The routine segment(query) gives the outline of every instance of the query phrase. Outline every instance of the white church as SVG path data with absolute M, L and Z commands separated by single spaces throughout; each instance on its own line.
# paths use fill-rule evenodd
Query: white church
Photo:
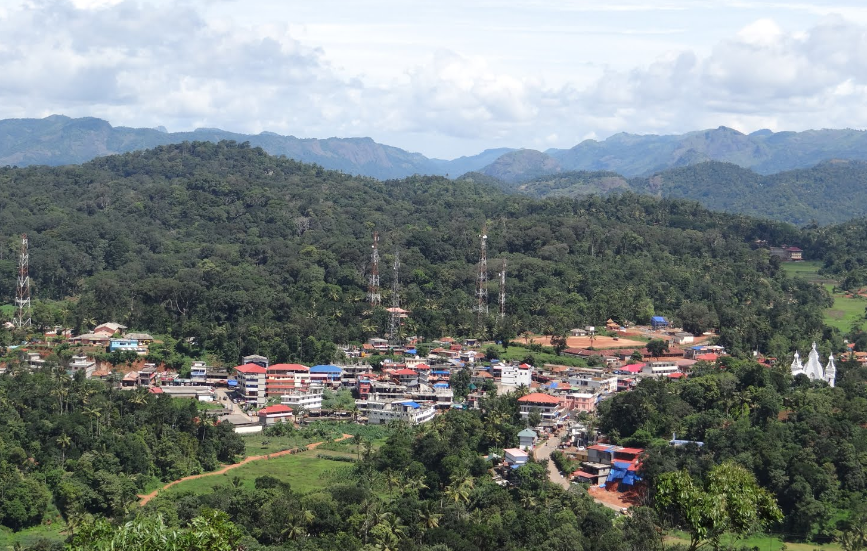
M 819 355 L 816 348 L 816 344 L 814 341 L 805 366 L 801 361 L 798 351 L 794 353 L 794 360 L 791 366 L 791 372 L 793 377 L 802 373 L 812 380 L 823 380 L 833 387 L 835 383 L 836 371 L 833 355 L 829 355 L 828 363 L 823 370 L 819 359 Z

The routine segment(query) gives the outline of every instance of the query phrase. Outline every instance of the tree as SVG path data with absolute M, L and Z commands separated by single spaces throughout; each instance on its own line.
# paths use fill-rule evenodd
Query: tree
M 768 523 L 782 520 L 782 514 L 772 494 L 759 486 L 753 474 L 731 460 L 710 469 L 703 486 L 696 484 L 686 469 L 662 474 L 656 483 L 655 508 L 662 515 L 670 515 L 676 523 L 690 533 L 689 551 L 694 551 L 704 543 L 710 543 L 717 548 L 722 534 L 729 533 L 744 536 L 756 532 Z
M 653 339 L 647 343 L 646 348 L 648 351 L 654 358 L 658 358 L 669 350 L 669 344 L 667 340 L 661 339 Z
M 528 414 L 527 421 L 527 425 L 530 427 L 536 427 L 540 425 L 542 420 L 541 412 L 539 408 L 532 408 Z
M 554 350 L 556 355 L 561 355 L 562 351 L 568 347 L 568 335 L 564 333 L 564 334 L 551 335 L 550 342 Z

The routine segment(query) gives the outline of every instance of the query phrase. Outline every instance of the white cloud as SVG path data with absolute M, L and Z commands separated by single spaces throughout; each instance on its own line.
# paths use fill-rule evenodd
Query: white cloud
M 723 0 L 694 3 L 677 1 L 651 6 L 639 1 L 602 6 L 599 2 L 517 2 L 504 14 L 484 2 L 471 2 L 451 26 L 440 26 L 432 6 L 423 5 L 411 24 L 402 24 L 392 0 L 368 3 L 369 20 L 360 6 L 350 5 L 344 14 L 332 0 L 322 0 L 320 20 L 303 9 L 286 13 L 284 3 L 261 3 L 259 15 L 249 12 L 248 3 L 148 2 L 113 0 L 35 0 L 0 10 L 0 118 L 62 113 L 73 116 L 100 116 L 117 125 L 154 127 L 161 124 L 178 131 L 205 125 L 248 133 L 266 130 L 306 137 L 369 135 L 380 141 L 428 154 L 454 156 L 496 146 L 569 147 L 583 139 L 618 132 L 675 133 L 723 124 L 748 131 L 768 126 L 774 130 L 867 125 L 867 26 L 838 15 L 826 15 L 818 4 L 745 8 Z M 698 40 L 694 7 L 702 13 L 719 14 L 727 34 Z M 809 25 L 786 24 L 776 15 L 802 13 Z

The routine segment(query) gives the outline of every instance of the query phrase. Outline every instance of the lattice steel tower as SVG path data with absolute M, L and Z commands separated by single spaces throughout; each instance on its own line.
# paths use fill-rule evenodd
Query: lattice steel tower
M 480 256 L 478 277 L 477 284 L 477 304 L 476 309 L 478 317 L 477 319 L 480 329 L 483 325 L 484 319 L 488 313 L 487 273 L 487 245 L 486 224 L 480 236 Z
M 15 321 L 15 326 L 20 327 L 31 326 L 31 294 L 29 274 L 29 263 L 28 240 L 26 234 L 22 234 L 22 239 L 19 260 L 16 298 L 17 314 Z
M 499 297 L 499 315 L 502 320 L 505 316 L 505 311 L 506 293 L 505 289 L 506 277 L 506 261 L 507 260 L 503 259 L 501 271 L 499 275 L 500 276 Z
M 391 344 L 399 344 L 400 311 L 399 290 L 399 271 L 400 267 L 399 252 L 395 251 L 393 267 L 392 296 L 392 305 L 390 309 L 389 336 Z
M 379 267 L 378 238 L 378 232 L 374 232 L 371 259 L 371 272 L 369 278 L 368 296 L 371 306 L 374 307 L 379 306 L 381 302 Z

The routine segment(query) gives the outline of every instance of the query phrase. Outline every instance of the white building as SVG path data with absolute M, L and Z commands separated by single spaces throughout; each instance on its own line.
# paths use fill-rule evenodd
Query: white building
M 580 373 L 568 378 L 568 382 L 574 390 L 580 389 L 594 392 L 615 393 L 617 390 L 617 375 L 608 375 L 601 372 L 598 374 L 591 375 L 586 373 Z
M 263 406 L 266 402 L 266 369 L 256 364 L 245 364 L 235 368 L 238 385 L 238 391 L 246 402 L 253 405 Z
M 529 388 L 532 382 L 533 367 L 525 364 L 519 365 L 504 365 L 500 366 L 500 381 L 503 386 L 510 386 L 517 387 L 523 385 Z
M 829 355 L 828 362 L 824 369 L 821 366 L 818 353 L 815 342 L 813 342 L 811 351 L 808 356 L 807 365 L 802 365 L 799 354 L 796 350 L 794 360 L 791 366 L 791 372 L 793 377 L 801 374 L 805 375 L 812 380 L 822 380 L 828 383 L 832 388 L 835 385 L 836 371 L 833 355 Z
M 655 361 L 646 363 L 642 370 L 642 374 L 646 376 L 661 377 L 665 377 L 671 374 L 680 372 L 676 362 L 672 361 Z
M 318 387 L 314 386 L 309 388 L 308 392 L 294 392 L 287 394 L 281 395 L 281 404 L 291 407 L 295 411 L 302 409 L 308 411 L 319 411 L 322 407 L 322 387 Z
M 529 460 L 529 454 L 525 451 L 518 448 L 514 448 L 510 449 L 504 449 L 505 460 L 509 465 L 514 466 L 520 466 L 526 464 Z
M 435 415 L 435 411 L 434 407 L 424 406 L 409 400 L 392 402 L 368 400 L 365 405 L 369 424 L 387 424 L 394 420 L 404 421 L 411 425 L 418 425 L 432 420 Z

